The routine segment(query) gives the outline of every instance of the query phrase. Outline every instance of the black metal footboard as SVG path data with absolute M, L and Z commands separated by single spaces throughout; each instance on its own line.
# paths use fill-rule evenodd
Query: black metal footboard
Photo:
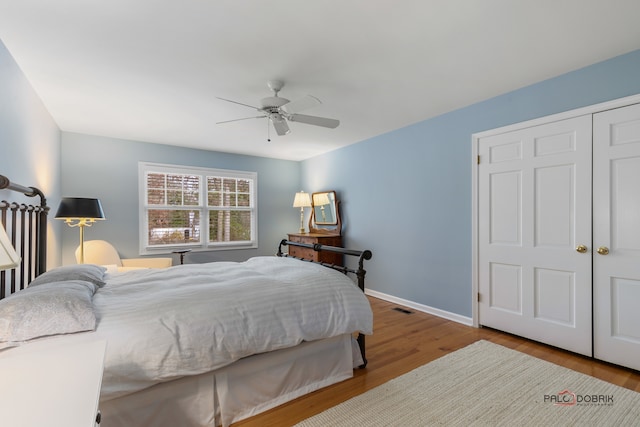
M 357 277 L 357 285 L 364 293 L 365 289 L 365 279 L 366 271 L 364 268 L 364 260 L 370 260 L 372 257 L 372 252 L 368 250 L 361 251 L 332 246 L 328 246 L 319 244 L 310 244 L 295 242 L 284 239 L 280 243 L 276 255 L 280 257 L 291 257 L 305 261 L 319 264 L 339 271 L 345 274 L 352 273 Z M 344 255 L 358 257 L 358 269 L 353 269 L 345 266 L 313 261 L 302 258 L 292 256 L 282 251 L 282 247 L 287 245 L 313 249 L 315 251 L 327 251 Z M 366 357 L 365 335 L 359 332 L 357 340 L 364 363 L 359 368 L 364 368 L 368 364 Z

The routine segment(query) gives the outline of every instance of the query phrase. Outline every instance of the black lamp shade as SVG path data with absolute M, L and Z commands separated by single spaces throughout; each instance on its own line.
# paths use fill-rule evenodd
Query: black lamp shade
M 99 199 L 89 198 L 63 198 L 57 211 L 55 218 L 61 219 L 72 218 L 82 218 L 105 219 L 105 216 Z

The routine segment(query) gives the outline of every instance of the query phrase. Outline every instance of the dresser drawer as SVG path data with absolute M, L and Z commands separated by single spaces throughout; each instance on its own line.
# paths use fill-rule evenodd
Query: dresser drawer
M 343 256 L 340 254 L 329 252 L 319 252 L 309 248 L 304 248 L 293 246 L 288 246 L 289 255 L 313 261 L 322 262 L 342 266 L 343 264 Z M 287 239 L 293 242 L 302 243 L 311 245 L 318 244 L 325 246 L 329 246 L 342 247 L 342 237 L 338 236 L 321 234 L 308 233 L 306 234 L 289 234 Z
M 310 260 L 316 260 L 316 256 L 317 252 L 316 252 L 312 249 L 296 247 L 294 246 L 290 246 L 289 249 L 289 255 Z

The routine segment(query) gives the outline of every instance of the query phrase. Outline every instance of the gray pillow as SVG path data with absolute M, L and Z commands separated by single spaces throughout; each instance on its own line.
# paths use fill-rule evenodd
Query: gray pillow
M 75 280 L 76 281 L 53 282 L 23 289 L 0 301 L 0 348 L 16 346 L 26 341 L 40 337 L 96 330 L 96 319 L 93 309 L 92 298 L 98 286 L 91 282 Z
M 90 264 L 78 264 L 54 268 L 40 275 L 29 283 L 29 287 L 37 286 L 48 283 L 57 282 L 61 282 L 77 280 L 86 281 L 93 283 L 100 287 L 105 286 L 103 279 L 107 268 L 98 265 Z

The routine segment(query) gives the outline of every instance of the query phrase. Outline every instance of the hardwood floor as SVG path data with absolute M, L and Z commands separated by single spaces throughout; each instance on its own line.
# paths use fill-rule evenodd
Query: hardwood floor
M 393 309 L 401 306 L 378 299 L 369 297 L 374 313 L 374 334 L 367 337 L 367 357 L 369 362 L 366 369 L 355 371 L 353 378 L 317 391 L 242 422 L 235 423 L 234 426 L 289 426 L 397 377 L 435 359 L 482 339 L 496 343 L 626 388 L 640 392 L 640 372 L 623 368 L 487 328 L 474 328 L 414 310 L 410 315 Z

